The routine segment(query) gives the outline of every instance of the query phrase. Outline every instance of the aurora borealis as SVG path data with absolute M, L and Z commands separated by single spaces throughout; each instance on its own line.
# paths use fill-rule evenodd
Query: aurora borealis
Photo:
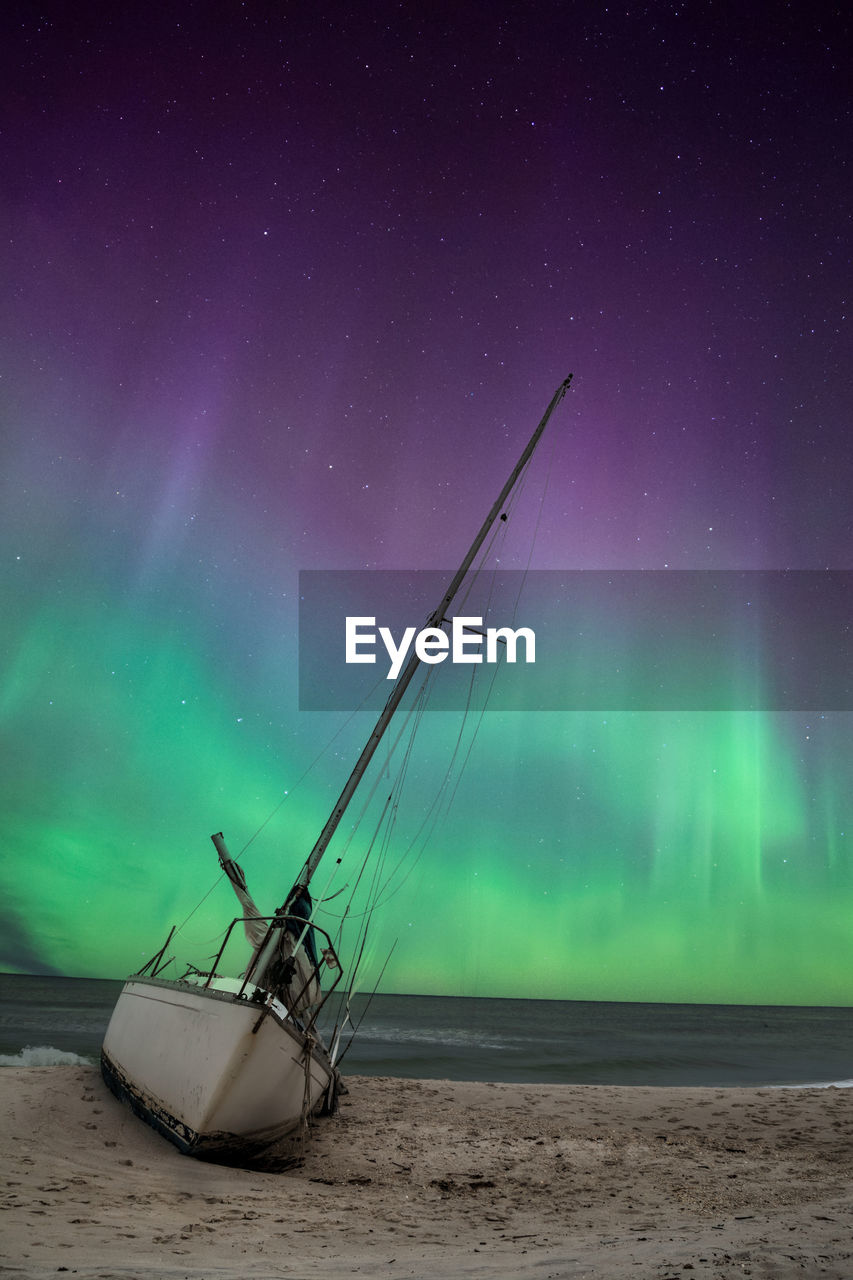
M 501 565 L 539 570 L 846 570 L 852 568 L 849 17 L 838 6 L 661 4 L 631 10 L 580 3 L 282 6 L 245 2 L 120 8 L 11 5 L 2 44 L 2 591 L 0 715 L 3 737 L 2 968 L 119 977 L 153 953 L 218 879 L 209 833 L 221 830 L 242 861 L 256 899 L 277 906 L 317 835 L 373 720 L 298 709 L 299 570 L 454 568 L 561 379 L 575 373 L 502 536 Z M 485 713 L 449 808 L 375 917 L 371 978 L 397 937 L 383 991 L 699 1002 L 853 1004 L 853 714 L 831 705 L 791 710 L 636 710 Z M 459 731 L 458 717 L 430 711 L 420 727 L 395 840 L 420 827 Z M 234 911 L 221 882 L 184 928 L 206 955 Z M 743 648 L 750 679 L 770 654 Z

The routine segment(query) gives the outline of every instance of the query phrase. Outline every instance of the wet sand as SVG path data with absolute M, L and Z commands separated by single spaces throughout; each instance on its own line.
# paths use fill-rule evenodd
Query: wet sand
M 95 1067 L 0 1069 L 3 1186 L 0 1219 L 0 1274 L 31 1277 L 155 1277 L 231 1280 L 283 1277 L 508 1277 L 575 1277 L 685 1279 L 752 1276 L 775 1280 L 853 1277 L 853 1089 L 674 1089 L 489 1084 L 351 1077 L 338 1116 L 315 1123 L 298 1167 L 241 1171 L 186 1159 L 109 1095 Z

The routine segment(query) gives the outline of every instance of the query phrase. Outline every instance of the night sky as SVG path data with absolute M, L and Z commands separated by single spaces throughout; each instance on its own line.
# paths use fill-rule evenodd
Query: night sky
M 851 100 L 847 6 L 812 3 L 620 5 L 529 3 L 279 5 L 238 3 L 8 6 L 2 21 L 2 455 L 0 676 L 3 968 L 120 977 L 160 947 L 172 922 L 204 957 L 233 913 L 229 890 L 218 879 L 209 833 L 220 830 L 242 859 L 253 893 L 269 911 L 280 903 L 325 819 L 373 719 L 298 710 L 298 570 L 454 568 L 557 386 L 572 371 L 575 384 L 550 424 L 500 551 L 506 567 L 548 569 L 853 569 L 850 321 Z M 382 990 L 633 1000 L 853 1004 L 853 714 L 820 705 L 808 711 L 486 713 L 451 805 L 423 850 L 407 856 L 375 921 L 368 980 L 398 937 Z M 459 721 L 435 711 L 425 716 L 400 813 L 399 857 L 440 784 Z

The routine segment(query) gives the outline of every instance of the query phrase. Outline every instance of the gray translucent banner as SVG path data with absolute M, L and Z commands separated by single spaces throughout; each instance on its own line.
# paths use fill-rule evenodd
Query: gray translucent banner
M 402 642 L 407 628 L 414 628 L 412 642 L 433 658 L 429 706 L 440 711 L 487 704 L 493 710 L 853 710 L 853 571 L 684 571 L 586 570 L 480 573 L 469 592 L 461 592 L 444 627 L 446 641 L 432 634 L 416 639 L 443 596 L 452 574 L 435 571 L 321 571 L 300 572 L 299 659 L 299 705 L 301 710 L 351 710 L 361 706 L 379 709 L 394 685 L 387 673 L 404 661 Z M 351 653 L 363 661 L 347 663 L 348 627 Z M 461 661 L 479 654 L 481 662 Z

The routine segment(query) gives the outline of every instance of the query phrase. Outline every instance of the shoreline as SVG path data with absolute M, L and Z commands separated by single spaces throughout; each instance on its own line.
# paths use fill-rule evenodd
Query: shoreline
M 673 1277 L 827 1277 L 846 1280 L 853 1274 L 853 1094 L 848 1088 L 719 1088 L 505 1084 L 349 1076 L 339 1115 L 314 1123 L 301 1165 L 278 1172 L 234 1169 L 185 1158 L 112 1098 L 95 1067 L 4 1067 L 0 1074 L 5 1182 L 0 1257 L 11 1274 L 41 1279 L 64 1268 L 78 1276 L 247 1280 L 277 1276 L 449 1277 Z

